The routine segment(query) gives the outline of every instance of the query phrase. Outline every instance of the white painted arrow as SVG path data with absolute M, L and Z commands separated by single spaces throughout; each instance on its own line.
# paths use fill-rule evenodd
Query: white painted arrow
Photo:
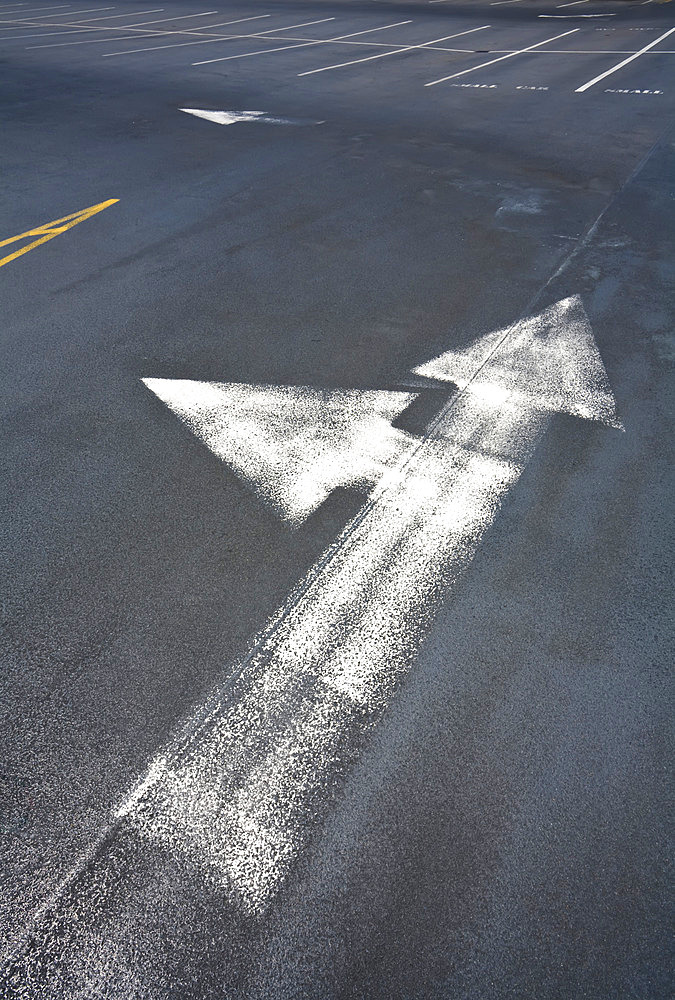
M 376 489 L 374 495 L 271 622 L 234 674 L 234 680 L 187 725 L 183 737 L 152 763 L 146 775 L 119 810 L 118 817 L 141 835 L 173 851 L 185 851 L 238 902 L 251 911 L 260 913 L 275 894 L 325 807 L 336 781 L 352 761 L 365 732 L 375 723 L 431 624 L 437 605 L 471 560 L 508 491 L 515 484 L 556 409 L 617 425 L 613 398 L 579 298 L 566 300 L 511 328 L 488 335 L 465 350 L 447 353 L 417 370 L 457 380 L 462 388 L 429 429 L 425 442 L 413 447 Z
M 450 351 L 414 370 L 418 375 L 454 382 L 459 388 L 496 401 L 502 396 L 529 403 L 539 409 L 563 412 L 621 427 L 617 420 L 614 399 L 583 303 L 578 295 L 559 301 L 540 314 L 511 327 L 493 332 L 460 351 Z
M 302 521 L 338 486 L 372 485 L 411 447 L 412 437 L 392 427 L 390 422 L 404 410 L 415 394 L 383 391 L 322 391 L 306 387 L 259 386 L 235 383 L 215 383 L 186 380 L 146 378 L 142 381 L 222 460 L 226 463 L 283 517 L 295 525 Z
M 290 119 L 278 118 L 268 115 L 262 111 L 225 111 L 182 108 L 178 110 L 221 125 L 230 125 L 242 122 L 254 122 L 278 125 L 291 124 L 301 124 L 301 122 Z

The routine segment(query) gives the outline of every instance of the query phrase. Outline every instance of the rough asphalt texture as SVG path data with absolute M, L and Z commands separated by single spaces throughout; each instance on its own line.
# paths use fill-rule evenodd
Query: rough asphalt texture
M 573 90 L 623 57 L 603 54 L 519 56 L 461 79 L 497 88 L 423 87 L 425 82 L 492 58 L 487 54 L 412 53 L 300 79 L 305 70 L 382 51 L 315 47 L 193 68 L 192 61 L 264 46 L 250 40 L 102 59 L 102 53 L 163 43 L 160 39 L 32 50 L 0 29 L 4 105 L 2 239 L 115 196 L 119 203 L 1 269 L 4 527 L 2 721 L 3 806 L 1 923 L 6 944 L 3 997 L 289 998 L 664 999 L 671 995 L 668 882 L 670 613 L 672 513 L 673 234 L 675 230 L 672 55 L 645 56 L 582 96 Z M 615 394 L 626 433 L 558 416 L 460 582 L 448 597 L 410 672 L 271 909 L 258 919 L 242 916 L 195 867 L 109 827 L 111 812 L 189 712 L 221 683 L 254 634 L 364 501 L 358 490 L 337 491 L 296 531 L 285 526 L 146 390 L 143 376 L 333 388 L 408 389 L 414 366 L 526 314 L 530 305 L 581 294 Z M 272 12 L 280 25 L 333 16 L 336 22 L 290 32 L 318 39 L 412 18 L 397 38 L 417 43 L 491 23 L 474 48 L 517 49 L 581 25 L 560 47 L 634 51 L 675 25 L 669 6 L 598 3 L 562 12 L 552 4 L 252 2 L 219 8 L 223 20 Z M 220 126 L 179 113 L 178 107 L 262 110 L 303 124 Z M 448 396 L 442 388 L 425 390 L 401 425 L 418 434 Z M 618 11 L 612 20 L 539 20 L 580 10 Z M 147 19 L 203 10 L 185 1 Z M 607 93 L 605 87 L 662 90 L 660 95 Z M 124 2 L 114 12 L 151 8 Z

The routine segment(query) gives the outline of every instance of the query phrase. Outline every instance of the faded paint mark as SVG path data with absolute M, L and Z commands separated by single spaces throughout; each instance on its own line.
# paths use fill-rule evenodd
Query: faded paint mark
M 540 214 L 542 210 L 543 202 L 540 195 L 534 193 L 530 193 L 519 196 L 512 195 L 504 198 L 496 214 L 498 216 L 502 214 Z

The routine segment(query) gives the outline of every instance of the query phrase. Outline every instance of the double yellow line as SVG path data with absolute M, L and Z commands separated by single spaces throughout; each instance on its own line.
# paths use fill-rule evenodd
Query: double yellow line
M 29 230 L 0 242 L 0 248 L 34 237 L 39 237 L 29 244 L 0 259 L 0 267 L 11 262 L 24 254 L 68 230 L 119 201 L 119 199 L 110 199 L 108 200 Z

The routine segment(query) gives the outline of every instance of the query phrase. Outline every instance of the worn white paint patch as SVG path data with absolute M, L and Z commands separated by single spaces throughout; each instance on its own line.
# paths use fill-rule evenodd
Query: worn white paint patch
M 212 122 L 222 125 L 230 125 L 242 122 L 254 122 L 281 125 L 284 124 L 291 124 L 291 120 L 280 118 L 276 118 L 268 115 L 262 111 L 215 111 L 184 108 L 180 108 L 181 111 Z
M 416 368 L 415 373 L 431 378 L 450 381 L 473 394 L 495 399 L 499 393 L 514 394 L 540 409 L 560 411 L 595 420 L 617 427 L 621 426 L 616 415 L 615 402 L 581 297 L 577 295 L 559 301 L 539 314 L 512 327 L 499 330 L 459 351 L 450 351 Z
M 399 392 L 348 390 L 323 391 L 306 387 L 259 386 L 235 383 L 215 383 L 187 380 L 146 378 L 142 381 L 189 427 L 206 446 L 242 478 L 285 519 L 297 525 L 305 519 L 339 486 L 372 485 L 411 446 L 411 436 L 390 425 L 414 398 L 413 393 Z
M 528 193 L 519 196 L 511 195 L 504 198 L 497 212 L 497 217 L 501 214 L 537 214 L 541 213 L 543 204 L 541 196 L 535 193 Z
M 559 402 L 562 409 L 609 422 L 616 419 L 595 343 L 588 336 L 579 301 L 566 300 L 536 317 L 484 337 L 462 352 L 450 352 L 417 370 L 436 378 L 450 377 L 464 388 L 431 426 L 424 442 L 413 445 L 381 482 L 373 497 L 271 622 L 224 692 L 215 695 L 178 741 L 154 763 L 117 813 L 140 835 L 174 852 L 186 852 L 233 900 L 252 912 L 262 912 L 276 893 L 330 799 L 331 794 L 412 661 L 440 601 L 472 559 L 505 496 L 520 475 Z

